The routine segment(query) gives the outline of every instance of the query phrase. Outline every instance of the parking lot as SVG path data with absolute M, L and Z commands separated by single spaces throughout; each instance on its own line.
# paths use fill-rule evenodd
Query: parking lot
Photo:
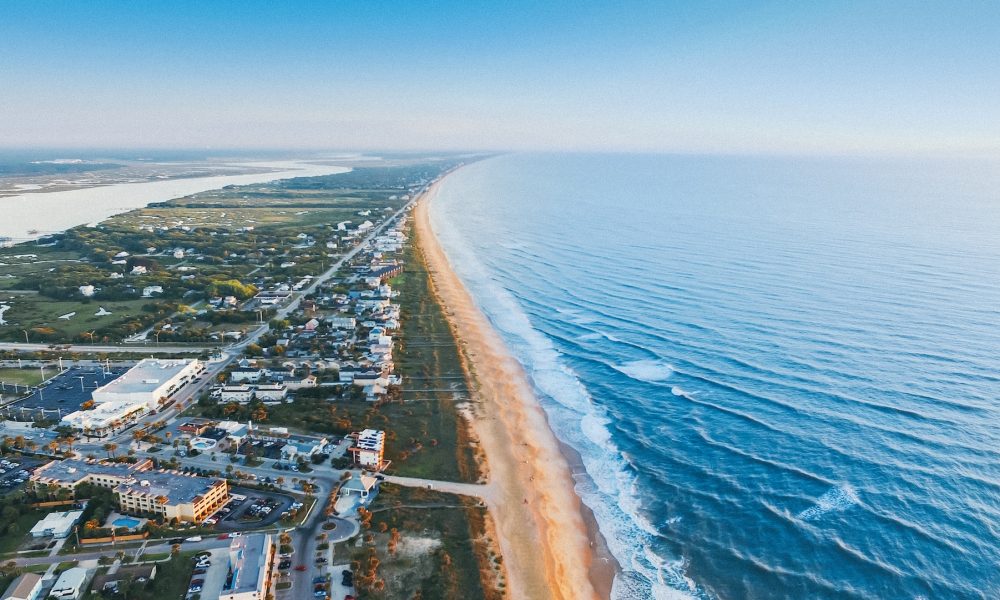
M 127 371 L 128 367 L 113 367 L 107 372 L 101 367 L 72 367 L 46 381 L 29 396 L 4 409 L 3 414 L 12 420 L 30 421 L 38 417 L 59 420 L 61 416 L 79 410 L 81 405 L 90 399 L 94 390 L 118 378 Z
M 296 501 L 293 497 L 283 494 L 235 487 L 231 489 L 231 494 L 246 497 L 241 501 L 233 500 L 213 516 L 222 518 L 214 525 L 221 531 L 228 531 L 257 528 L 269 526 L 280 520 L 282 514 L 290 510 Z
M 18 456 L 0 460 L 0 493 L 8 493 L 23 486 L 32 472 L 45 461 L 43 461 L 32 458 L 27 458 Z

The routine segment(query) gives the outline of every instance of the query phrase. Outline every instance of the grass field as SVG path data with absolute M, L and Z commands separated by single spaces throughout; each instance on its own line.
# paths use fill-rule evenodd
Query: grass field
M 24 330 L 28 330 L 28 341 L 32 343 L 48 343 L 52 340 L 68 342 L 80 334 L 101 327 L 111 326 L 131 320 L 142 313 L 142 307 L 151 301 L 143 299 L 102 303 L 95 301 L 59 301 L 37 295 L 38 294 L 18 294 L 6 297 L 2 301 L 12 307 L 3 315 L 7 325 L 0 326 L 0 340 L 5 341 L 25 342 Z M 54 334 L 44 335 L 31 330 L 35 328 L 46 328 L 54 330 Z M 102 306 L 113 314 L 99 317 L 95 315 Z M 77 313 L 69 319 L 58 318 L 71 313 Z
M 42 381 L 42 375 L 39 369 L 35 368 L 26 368 L 22 369 L 14 368 L 0 368 L 0 381 L 8 385 L 15 384 L 22 386 L 32 386 L 36 385 Z M 46 376 L 49 377 L 55 375 L 56 371 L 50 371 Z
M 419 452 L 411 452 L 405 460 L 400 460 L 400 453 L 408 450 L 402 445 L 389 453 L 390 459 L 394 459 L 393 472 L 402 475 L 466 481 L 477 481 L 480 476 L 475 450 L 469 437 L 468 424 L 460 415 L 457 405 L 468 400 L 466 380 L 457 345 L 442 308 L 431 291 L 429 274 L 421 254 L 412 240 L 406 247 L 404 272 L 392 281 L 393 289 L 400 291 L 401 323 L 402 337 L 393 358 L 398 372 L 403 378 L 403 408 L 421 416 L 422 426 L 438 435 L 439 446 L 429 449 L 426 444 Z M 401 441 L 409 439 L 400 435 Z

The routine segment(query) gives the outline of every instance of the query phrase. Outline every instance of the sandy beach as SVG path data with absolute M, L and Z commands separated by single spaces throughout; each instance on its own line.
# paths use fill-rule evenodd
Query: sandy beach
M 422 197 L 414 211 L 415 235 L 432 275 L 434 290 L 444 306 L 461 345 L 475 382 L 476 403 L 474 429 L 487 456 L 490 492 L 487 501 L 495 524 L 507 574 L 507 596 L 518 599 L 554 599 L 577 600 L 607 597 L 614 571 L 597 559 L 582 504 L 574 490 L 571 468 L 547 422 L 546 416 L 520 363 L 513 357 L 454 272 L 431 227 L 427 206 L 437 194 L 439 182 Z

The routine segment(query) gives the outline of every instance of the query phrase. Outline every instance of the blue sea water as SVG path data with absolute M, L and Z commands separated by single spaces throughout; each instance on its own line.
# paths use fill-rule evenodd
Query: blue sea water
M 670 156 L 507 155 L 472 164 L 449 177 L 431 208 L 432 222 L 456 270 L 531 377 L 558 437 L 581 452 L 588 474 L 577 479 L 577 490 L 596 517 L 623 571 L 614 584 L 616 598 L 1000 598 L 1000 165 L 984 161 L 961 161 Z

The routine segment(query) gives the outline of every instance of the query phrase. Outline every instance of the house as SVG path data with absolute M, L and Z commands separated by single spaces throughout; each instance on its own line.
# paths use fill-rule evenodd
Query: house
M 255 386 L 254 394 L 257 399 L 265 403 L 282 402 L 287 396 L 287 387 L 281 383 L 263 384 Z
M 364 501 L 368 500 L 370 496 L 377 494 L 378 481 L 375 477 L 357 472 L 355 472 L 350 479 L 341 486 L 340 493 L 345 496 L 356 494 Z
M 336 316 L 338 317 L 327 317 L 326 322 L 331 328 L 340 330 L 343 329 L 355 329 L 356 325 L 356 318 L 351 317 Z
M 304 329 L 311 332 L 316 330 L 320 323 L 317 319 L 313 318 L 304 325 Z
M 42 579 L 41 575 L 29 572 L 21 575 L 12 581 L 2 596 L 3 600 L 39 600 L 42 587 Z
M 154 294 L 163 294 L 163 290 L 162 286 L 148 286 L 143 288 L 142 297 L 147 298 L 151 297 Z
M 89 570 L 79 567 L 73 567 L 63 572 L 59 577 L 53 587 L 49 592 L 49 597 L 53 596 L 62 600 L 78 600 L 83 594 L 84 588 L 89 576 Z
M 29 531 L 34 538 L 49 537 L 60 539 L 68 537 L 84 512 L 81 510 L 75 510 L 73 511 L 57 512 L 49 513 L 42 519 Z
M 173 257 L 176 259 L 183 259 L 185 255 L 185 253 L 183 249 L 175 249 L 173 253 Z
M 229 375 L 229 379 L 231 383 L 257 383 L 263 377 L 263 370 L 257 367 L 241 366 L 233 370 Z
M 157 570 L 155 564 L 145 564 L 143 565 L 129 565 L 120 567 L 114 574 L 97 575 L 94 579 L 91 586 L 91 591 L 97 593 L 106 592 L 117 594 L 122 583 L 130 580 L 142 584 L 155 579 Z
M 302 377 L 288 376 L 283 379 L 283 383 L 288 390 L 295 390 L 303 388 L 307 388 L 316 387 L 317 383 L 317 378 L 313 375 L 309 375 Z
M 317 439 L 301 439 L 289 440 L 281 451 L 282 459 L 288 461 L 295 460 L 301 457 L 307 460 L 314 455 L 322 452 L 323 448 L 328 444 L 327 438 L 319 438 Z
M 95 293 L 95 287 L 92 285 L 84 285 L 79 287 L 79 292 L 85 297 L 93 297 Z
M 148 269 L 144 266 L 140 265 L 135 265 L 137 266 L 134 266 L 131 272 L 132 275 L 139 275 L 146 274 Z

